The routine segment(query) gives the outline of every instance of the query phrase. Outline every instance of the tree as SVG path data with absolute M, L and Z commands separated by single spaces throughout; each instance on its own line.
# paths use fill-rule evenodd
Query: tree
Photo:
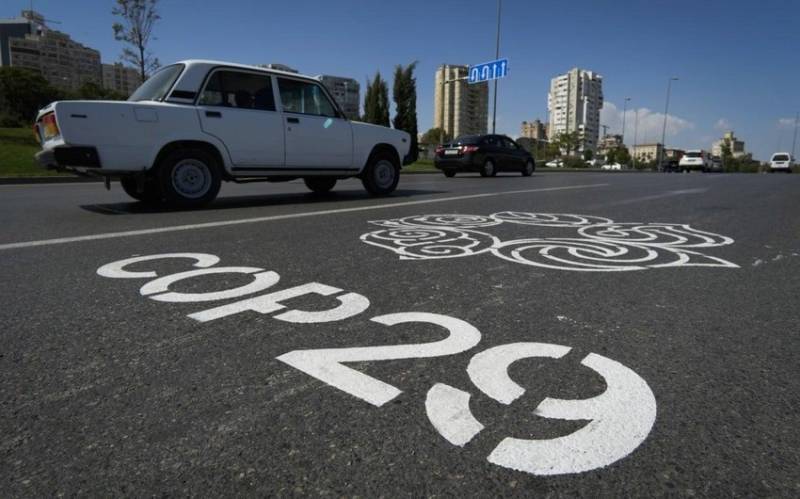
M 734 164 L 734 159 L 729 141 L 726 139 L 724 139 L 721 148 L 721 157 L 723 168 L 728 171 L 736 171 L 739 165 Z
M 382 79 L 379 72 L 377 72 L 371 84 L 368 81 L 365 97 L 365 111 L 364 121 L 370 123 L 388 127 L 390 126 L 389 115 L 389 111 L 388 90 L 386 82 Z
M 139 68 L 141 81 L 145 81 L 149 75 L 160 66 L 159 60 L 148 50 L 149 42 L 154 39 L 152 35 L 154 26 L 160 18 L 156 8 L 159 0 L 117 0 L 117 4 L 112 10 L 112 14 L 120 17 L 122 21 L 112 24 L 115 39 L 129 45 L 123 48 L 121 59 Z
M 583 152 L 583 158 L 585 161 L 589 161 L 593 159 L 593 151 L 590 149 L 585 149 Z
M 432 128 L 423 134 L 420 142 L 426 144 L 433 144 L 444 143 L 452 138 L 444 129 L 440 128 Z
M 416 81 L 413 73 L 417 63 L 415 61 L 405 67 L 401 65 L 397 65 L 395 69 L 393 91 L 393 97 L 395 104 L 396 115 L 393 121 L 394 128 L 409 133 L 411 141 L 409 152 L 410 159 L 415 162 L 419 155 L 417 133 L 418 135 L 416 104 Z
M 609 149 L 606 153 L 605 157 L 605 161 L 607 164 L 611 164 L 617 161 L 617 154 L 618 150 L 614 148 L 615 149 Z
M 579 148 L 581 140 L 578 132 L 569 132 L 567 133 L 561 133 L 555 137 L 555 142 L 562 151 L 564 151 L 566 156 L 568 156 Z
M 82 84 L 74 95 L 75 98 L 85 100 L 126 100 L 126 96 L 111 89 L 107 89 L 96 83 L 88 81 Z
M 0 113 L 4 124 L 11 124 L 26 125 L 32 123 L 38 110 L 51 102 L 65 98 L 64 92 L 50 85 L 46 79 L 38 72 L 30 69 L 15 67 L 1 67 L 0 72 Z
M 629 165 L 631 162 L 631 157 L 627 147 L 623 146 L 615 150 L 615 158 L 617 162 L 623 165 Z

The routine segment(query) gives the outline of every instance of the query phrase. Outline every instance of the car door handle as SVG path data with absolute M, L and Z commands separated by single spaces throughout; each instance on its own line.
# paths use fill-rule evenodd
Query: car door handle
M 222 116 L 221 112 L 215 111 L 206 111 L 205 114 L 207 117 L 216 118 L 221 118 Z
M 300 119 L 292 117 L 288 117 L 287 120 L 288 123 L 298 124 Z

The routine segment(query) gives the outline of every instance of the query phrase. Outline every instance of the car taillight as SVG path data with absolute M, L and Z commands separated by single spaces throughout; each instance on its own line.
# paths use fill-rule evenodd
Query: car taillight
M 42 118 L 41 121 L 44 133 L 43 134 L 45 140 L 56 137 L 60 134 L 56 121 L 55 114 L 53 113 L 49 113 Z
M 470 153 L 478 151 L 479 147 L 474 145 L 470 145 L 466 146 L 461 146 L 462 153 Z

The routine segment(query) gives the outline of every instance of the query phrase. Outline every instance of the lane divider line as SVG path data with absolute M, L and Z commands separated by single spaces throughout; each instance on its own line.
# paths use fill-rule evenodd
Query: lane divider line
M 413 201 L 392 203 L 298 213 L 285 214 L 251 218 L 162 227 L 156 228 L 105 233 L 12 243 L 0 244 L 0 251 L 5 250 L 55 245 L 60 244 L 155 234 L 247 224 L 346 213 L 446 202 L 509 195 L 595 188 L 609 186 L 606 183 L 555 187 L 495 192 Z

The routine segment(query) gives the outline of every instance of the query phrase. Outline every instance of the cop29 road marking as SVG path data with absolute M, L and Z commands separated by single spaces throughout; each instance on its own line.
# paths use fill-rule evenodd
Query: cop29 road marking
M 104 265 L 97 270 L 97 275 L 117 279 L 152 279 L 140 287 L 140 295 L 153 300 L 170 303 L 201 303 L 237 297 L 242 300 L 187 315 L 198 322 L 212 321 L 243 313 L 269 314 L 280 311 L 273 319 L 297 323 L 322 323 L 339 321 L 357 316 L 369 308 L 370 302 L 365 296 L 316 282 L 312 282 L 252 297 L 245 297 L 271 288 L 281 280 L 276 272 L 254 267 L 215 266 L 220 260 L 217 256 L 203 253 L 170 253 L 124 259 Z M 605 380 L 606 389 L 602 394 L 586 399 L 567 399 L 545 398 L 533 412 L 537 417 L 588 422 L 570 434 L 550 438 L 503 438 L 485 459 L 491 464 L 535 475 L 559 475 L 581 473 L 610 465 L 632 453 L 648 437 L 656 418 L 656 400 L 646 381 L 631 369 L 609 358 L 591 353 L 581 361 L 581 365 L 593 370 Z M 423 323 L 445 329 L 449 335 L 439 341 L 360 347 L 293 350 L 278 356 L 278 360 L 352 396 L 379 407 L 399 396 L 403 389 L 345 365 L 349 363 L 451 356 L 471 350 L 481 342 L 481 332 L 465 320 L 429 312 L 400 312 L 371 317 L 370 323 L 393 327 L 409 323 Z M 525 394 L 525 389 L 511 378 L 509 367 L 517 361 L 530 358 L 561 359 L 572 349 L 568 346 L 530 342 L 520 342 L 493 346 L 472 355 L 466 370 L 474 390 L 507 407 Z M 486 428 L 470 410 L 470 392 L 437 381 L 428 391 L 425 402 L 425 413 L 438 434 L 453 446 L 464 447 Z M 206 275 L 229 273 L 249 274 L 253 282 L 235 288 L 203 293 L 175 293 L 168 287 L 177 282 Z M 162 276 L 153 271 L 129 271 L 126 266 L 159 259 L 193 260 L 195 269 Z M 284 302 L 307 294 L 318 294 L 335 298 L 340 303 L 329 310 L 313 311 L 290 309 Z
M 112 232 L 70 237 L 12 243 L 0 244 L 0 250 L 5 250 L 79 242 L 138 236 L 192 230 L 222 227 L 244 224 L 259 223 L 298 218 L 302 218 L 392 208 L 481 198 L 521 194 L 595 188 L 609 186 L 605 183 L 598 183 L 557 187 L 504 191 L 458 196 L 412 201 L 382 204 L 306 212 L 212 222 L 162 227 L 118 232 Z

